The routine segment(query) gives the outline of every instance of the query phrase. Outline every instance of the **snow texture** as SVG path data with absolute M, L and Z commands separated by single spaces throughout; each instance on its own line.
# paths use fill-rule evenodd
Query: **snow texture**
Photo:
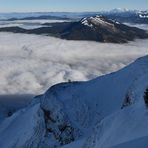
M 40 106 L 41 105 L 37 104 L 33 106 L 34 107 L 24 109 L 17 112 L 10 117 L 5 119 L 0 125 L 0 142 L 1 148 L 37 148 L 41 141 L 45 132 L 45 128 L 43 114 L 42 109 L 41 111 Z

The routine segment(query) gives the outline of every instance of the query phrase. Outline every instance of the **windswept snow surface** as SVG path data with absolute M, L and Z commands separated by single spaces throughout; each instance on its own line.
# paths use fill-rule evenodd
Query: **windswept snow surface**
M 112 114 L 103 119 L 102 121 L 98 123 L 92 134 L 87 140 L 85 147 L 88 148 L 96 148 L 100 147 L 103 148 L 107 148 L 118 145 L 126 148 L 133 145 L 138 144 L 137 146 L 142 143 L 143 147 L 142 148 L 148 146 L 148 141 L 147 143 L 143 138 L 143 137 L 148 136 L 147 123 L 148 125 L 148 111 L 146 106 L 144 102 L 144 93 L 146 89 L 147 87 L 148 89 L 148 77 L 147 79 L 148 71 L 148 56 L 145 57 L 140 59 L 135 62 L 135 64 L 131 65 L 124 69 L 118 72 L 119 76 L 121 73 L 125 76 L 126 76 L 126 70 L 132 70 L 130 71 L 132 72 L 128 73 L 128 78 L 120 79 L 125 81 L 123 83 L 128 83 L 130 84 L 127 90 L 127 95 L 124 96 L 125 100 L 128 94 L 128 101 L 131 101 L 130 102 L 127 107 L 125 107 L 121 110 L 117 110 Z M 122 82 L 120 81 L 121 85 L 119 86 L 122 91 L 123 91 Z M 119 92 L 118 90 L 116 93 L 116 98 L 119 98 L 118 94 Z M 131 73 L 135 71 L 136 75 L 133 73 Z M 132 74 L 134 78 L 132 81 Z M 139 139 L 140 140 L 138 142 L 137 139 Z M 126 143 L 124 144 L 121 143 Z
M 81 139 L 79 140 L 75 141 L 77 142 L 73 142 L 64 146 L 60 147 L 63 148 L 82 148 L 83 145 L 86 139 Z
M 34 96 L 33 95 L 29 95 L 23 94 L 25 95 L 0 95 L 0 123 L 2 119 L 3 120 L 4 118 L 9 116 L 9 114 L 12 114 L 18 110 L 22 108 L 25 108 L 31 101 Z
M 89 130 L 97 121 L 99 121 L 108 115 L 115 112 L 116 111 L 121 109 L 124 100 L 129 90 L 135 83 L 135 81 L 137 81 L 143 76 L 141 75 L 146 75 L 147 77 L 148 71 L 148 57 L 146 57 L 141 60 L 140 59 L 126 68 L 125 68 L 121 70 L 116 73 L 112 73 L 112 74 L 96 78 L 96 79 L 86 82 L 63 83 L 63 84 L 56 85 L 50 88 L 42 97 L 41 102 L 41 106 L 47 110 L 51 110 L 55 111 L 56 115 L 58 113 L 57 109 L 62 110 L 62 114 L 65 113 L 72 122 L 80 128 L 85 130 Z M 145 82 L 142 86 L 146 87 L 147 84 L 145 79 L 141 79 Z
M 47 110 L 52 110 L 54 115 L 60 117 L 57 119 L 62 120 L 65 116 L 70 121 L 73 126 L 79 128 L 86 140 L 82 147 L 89 148 L 96 148 L 100 147 L 102 148 L 106 148 L 139 138 L 143 137 L 148 135 L 147 125 L 148 121 L 147 114 L 148 112 L 144 103 L 144 92 L 148 86 L 148 81 L 147 77 L 148 73 L 148 56 L 139 59 L 135 62 L 127 67 L 115 73 L 103 76 L 87 82 L 64 83 L 51 87 L 41 98 L 41 107 Z M 126 100 L 127 94 L 129 98 L 129 106 L 122 108 L 125 98 Z M 90 137 L 87 140 L 88 132 L 90 134 L 95 125 L 95 128 L 92 133 Z
M 63 82 L 67 82 L 68 80 L 75 81 L 85 80 L 89 80 L 98 76 L 106 74 L 117 70 L 127 65 L 137 58 L 142 56 L 148 54 L 148 40 L 136 40 L 135 42 L 131 42 L 127 44 L 115 44 L 101 43 L 81 41 L 68 41 L 50 37 L 33 35 L 22 34 L 4 33 L 0 33 L 0 70 L 1 68 L 0 77 L 0 94 L 38 94 L 42 93 L 46 90 L 51 86 L 57 83 Z
M 120 144 L 112 147 L 110 148 L 147 148 L 148 146 L 148 136 L 144 136 L 146 137 L 139 138 L 131 141 L 129 141 L 125 143 Z
M 10 117 L 5 119 L 0 125 L 0 147 L 3 148 L 37 148 L 42 139 L 43 136 L 45 131 L 45 127 L 44 122 L 43 113 L 41 109 L 39 104 L 37 104 L 33 106 L 34 107 L 24 109 L 17 112 L 13 115 Z
M 0 125 L 0 143 L 5 148 L 13 147 L 15 145 L 16 148 L 22 147 L 25 148 L 31 147 L 36 148 L 37 146 L 40 148 L 50 146 L 50 142 L 52 142 L 52 146 L 56 145 L 65 144 L 64 148 L 70 148 L 74 147 L 83 148 L 99 148 L 97 147 L 106 148 L 118 146 L 116 147 L 135 144 L 135 142 L 140 143 L 145 146 L 147 143 L 144 138 L 148 136 L 148 131 L 147 127 L 148 123 L 148 111 L 143 98 L 145 90 L 148 86 L 148 56 L 144 57 L 140 58 L 128 66 L 114 73 L 108 74 L 86 82 L 75 82 L 63 83 L 55 85 L 50 88 L 42 95 L 35 97 L 32 103 L 26 108 L 15 113 L 10 117 L 5 119 Z M 8 142 L 3 139 L 10 139 Z M 21 141 L 22 134 L 23 136 Z
M 141 137 L 148 136 L 147 123 L 148 125 L 148 112 L 145 108 L 144 106 L 137 107 L 133 106 L 129 108 L 124 110 L 125 111 L 120 111 L 111 115 L 103 120 L 102 121 L 102 122 L 97 125 L 92 135 L 88 141 L 88 146 L 86 143 L 86 148 L 96 148 L 100 147 L 102 148 L 106 148 L 121 144 L 122 143 L 126 143 L 133 140 L 140 139 Z

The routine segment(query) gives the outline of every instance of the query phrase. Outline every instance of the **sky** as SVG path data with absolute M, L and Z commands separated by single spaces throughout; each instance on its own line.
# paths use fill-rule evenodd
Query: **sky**
M 144 10 L 148 9 L 148 0 L 0 0 L 0 12 L 32 12 L 54 11 L 61 11 L 73 12 L 92 11 L 108 10 L 116 8 L 122 8 L 135 9 Z

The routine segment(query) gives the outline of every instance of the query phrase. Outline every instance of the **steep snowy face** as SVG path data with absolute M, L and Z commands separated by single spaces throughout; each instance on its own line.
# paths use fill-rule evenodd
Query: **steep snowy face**
M 0 127 L 0 147 L 5 148 L 36 148 L 39 146 L 43 139 L 42 139 L 45 133 L 45 127 L 44 120 L 44 116 L 39 104 L 37 104 L 33 106 L 25 109 L 23 109 L 17 112 L 13 115 L 11 117 L 7 118 L 1 122 Z
M 134 63 L 123 69 L 115 73 L 100 77 L 96 79 L 86 82 L 72 82 L 59 84 L 52 87 L 41 97 L 41 104 L 42 108 L 51 112 L 52 112 L 53 116 L 57 118 L 55 120 L 59 119 L 59 121 L 64 123 L 66 120 L 66 123 L 70 123 L 71 127 L 78 129 L 83 132 L 87 132 L 98 122 L 102 119 L 128 105 L 133 104 L 139 99 L 138 95 L 142 97 L 143 93 L 139 94 L 138 89 L 143 92 L 147 85 L 146 77 L 148 73 L 148 55 L 138 60 Z M 127 104 L 126 100 L 127 94 L 131 100 Z M 139 83 L 142 83 L 141 87 L 136 88 Z M 133 90 L 138 90 L 134 92 Z
M 41 107 L 44 113 L 46 129 L 46 135 L 47 139 L 46 142 L 48 145 L 49 147 L 57 145 L 64 145 L 70 143 L 78 138 L 79 134 L 78 129 L 73 125 L 71 123 L 63 109 L 63 103 L 55 97 L 55 91 L 51 91 L 50 93 L 46 94 L 48 96 L 49 100 L 48 99 L 44 99 L 45 96 L 40 96 Z M 52 141 L 56 141 L 54 144 Z M 51 144 L 48 144 L 49 142 L 50 141 Z M 52 136 L 52 140 L 51 139 Z
M 131 141 L 148 136 L 148 131 L 147 127 L 148 121 L 148 114 L 147 116 L 148 110 L 143 107 L 139 105 L 140 106 L 134 106 L 134 105 L 131 107 L 129 107 L 113 114 L 109 116 L 103 120 L 99 123 L 97 125 L 92 133 L 92 134 L 87 140 L 86 145 L 85 143 L 85 148 L 99 148 L 97 147 L 106 148 L 110 147 Z
M 147 148 L 147 142 L 148 136 L 146 136 L 136 139 L 134 139 L 134 140 L 119 144 L 112 147 L 110 148 Z
M 147 124 L 148 126 L 148 114 L 147 116 L 148 110 L 148 101 L 147 103 L 148 97 L 148 77 L 147 79 L 148 73 L 147 67 L 148 65 L 148 56 L 145 57 L 138 60 L 132 65 L 126 68 L 137 68 L 137 71 L 141 71 L 136 77 L 129 87 L 122 106 L 121 110 L 118 111 L 108 116 L 100 122 L 97 125 L 85 144 L 85 148 L 95 148 L 102 147 L 100 148 L 117 147 L 129 147 L 136 144 L 140 145 L 139 144 L 147 146 L 145 139 L 148 135 Z M 143 70 L 139 68 L 143 66 Z M 138 138 L 137 142 L 136 141 Z
M 99 148 L 97 147 L 106 148 L 110 147 L 115 148 L 120 148 L 124 147 L 129 148 L 134 147 L 138 148 L 142 146 L 142 148 L 146 148 L 147 146 L 147 142 L 146 138 L 148 135 L 148 131 L 147 127 L 148 123 L 148 101 L 147 103 L 148 97 L 148 80 L 147 78 L 148 72 L 147 72 L 140 77 L 135 80 L 135 81 L 131 86 L 128 91 L 128 100 L 126 95 L 124 103 L 125 106 L 119 111 L 110 115 L 97 124 L 97 125 L 93 131 L 91 136 L 87 139 L 87 141 L 84 145 L 85 148 Z
M 75 82 L 63 83 L 53 86 L 42 95 L 35 97 L 32 103 L 28 107 L 17 112 L 3 121 L 0 125 L 0 143 L 3 148 L 30 148 L 44 148 L 65 145 L 77 140 L 81 136 L 87 137 L 89 132 L 93 134 L 84 142 L 84 148 L 99 148 L 97 147 L 106 148 L 124 143 L 148 136 L 148 127 L 147 129 L 148 121 L 147 115 L 148 97 L 148 81 L 147 77 L 148 73 L 148 55 L 137 60 L 132 64 L 121 70 L 86 82 Z
M 49 108 L 41 108 L 40 101 L 38 98 L 41 96 L 37 96 L 32 102 L 29 106 L 14 113 L 0 122 L 0 144 L 2 148 L 42 148 L 53 147 L 63 145 L 70 143 L 78 138 L 79 134 L 77 133 L 79 133 L 76 128 L 74 129 L 73 127 L 62 112 L 61 109 L 60 105 L 55 106 L 54 104 L 60 104 L 57 102 L 53 102 L 53 105 L 47 104 Z M 56 110 L 57 112 L 54 111 Z

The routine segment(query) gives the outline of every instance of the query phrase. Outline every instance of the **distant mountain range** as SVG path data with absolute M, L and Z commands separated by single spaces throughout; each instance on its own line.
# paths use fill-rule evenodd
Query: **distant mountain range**
M 148 11 L 142 11 L 132 10 L 134 11 L 128 10 L 123 10 L 125 11 L 121 10 L 115 9 L 109 12 L 105 12 L 102 14 L 109 18 L 115 20 L 122 22 L 132 23 L 141 24 L 148 24 Z
M 10 20 L 14 21 L 15 20 L 26 20 L 43 19 L 80 19 L 84 17 L 87 17 L 97 15 L 102 15 L 108 17 L 109 19 L 113 19 L 119 21 L 123 23 L 123 22 L 134 23 L 144 24 L 148 24 L 148 10 L 143 11 L 135 10 L 122 9 L 118 8 L 119 9 L 114 9 L 110 11 L 91 12 L 81 12 L 76 13 L 68 12 L 43 12 L 25 13 L 0 13 L 0 20 Z
M 20 18 L 13 18 L 7 19 L 7 21 L 11 21 L 22 20 L 47 20 L 45 19 L 50 20 L 68 20 L 71 18 L 68 18 L 65 16 L 66 17 L 62 16 L 64 17 L 60 16 L 62 17 L 58 16 L 53 16 L 47 15 L 43 15 L 41 16 L 35 16 Z
M 46 27 L 43 27 L 35 29 L 29 29 L 29 30 L 18 27 L 10 27 L 0 28 L 1 33 L 3 31 L 18 33 L 38 34 L 42 34 L 49 35 L 60 38 L 70 40 L 87 40 L 101 42 L 123 43 L 130 41 L 131 41 L 137 38 L 143 39 L 148 38 L 148 33 L 145 31 L 141 29 L 134 27 L 130 27 L 126 25 L 122 24 L 117 21 L 112 20 L 102 16 L 96 16 L 86 17 L 82 19 L 79 21 L 70 22 L 58 23 L 45 23 Z

